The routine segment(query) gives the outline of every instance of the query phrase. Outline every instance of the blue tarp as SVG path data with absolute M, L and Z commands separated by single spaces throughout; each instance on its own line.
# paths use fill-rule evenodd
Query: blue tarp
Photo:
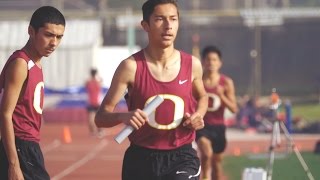
M 47 96 L 54 95 L 61 96 L 61 98 L 55 105 L 55 106 L 60 108 L 79 107 L 84 107 L 84 108 L 88 106 L 87 102 L 87 98 L 86 94 L 87 92 L 84 86 L 78 86 L 76 87 L 70 87 L 63 89 L 57 89 L 49 88 L 45 88 L 45 95 Z M 124 99 L 122 99 L 119 103 L 120 106 L 126 106 L 126 103 Z M 106 94 L 108 90 L 108 88 L 104 87 L 102 89 L 102 94 Z

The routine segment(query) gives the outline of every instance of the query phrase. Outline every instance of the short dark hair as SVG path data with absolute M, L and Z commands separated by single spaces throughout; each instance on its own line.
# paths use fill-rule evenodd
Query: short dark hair
M 91 76 L 94 77 L 95 77 L 98 71 L 96 70 L 98 69 L 92 68 L 91 67 L 90 72 Z
M 65 26 L 65 19 L 63 15 L 59 10 L 54 7 L 50 6 L 43 6 L 39 8 L 33 13 L 33 14 L 30 21 L 30 26 L 31 26 L 36 30 L 34 31 L 38 31 L 39 28 L 44 27 L 45 24 L 48 23 L 52 24 L 61 25 Z
M 201 54 L 201 58 L 203 59 L 210 53 L 215 53 L 219 56 L 220 60 L 222 58 L 222 54 L 219 48 L 213 45 L 209 46 L 206 46 L 203 50 Z
M 143 15 L 143 19 L 144 21 L 149 22 L 150 17 L 154 10 L 154 9 L 157 5 L 164 4 L 172 4 L 177 8 L 178 16 L 179 14 L 177 2 L 177 0 L 148 0 L 143 4 L 142 9 Z

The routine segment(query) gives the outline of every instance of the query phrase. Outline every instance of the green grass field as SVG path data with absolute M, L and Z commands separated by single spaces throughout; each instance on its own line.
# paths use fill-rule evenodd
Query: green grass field
M 292 107 L 292 111 L 293 117 L 301 117 L 307 121 L 310 122 L 320 121 L 320 104 L 304 104 L 300 105 L 293 105 Z
M 272 180 L 307 180 L 309 179 L 306 173 L 300 163 L 298 159 L 294 153 L 290 154 L 290 155 L 283 158 L 276 158 L 274 163 L 273 170 L 273 176 Z M 223 161 L 223 165 L 224 173 L 228 176 L 228 180 L 241 180 L 243 170 L 247 167 L 260 167 L 266 169 L 268 162 L 268 154 L 264 154 L 264 158 L 256 159 L 258 158 L 250 158 L 250 155 L 246 155 L 238 157 L 232 156 L 226 156 Z M 292 104 L 292 117 L 300 117 L 304 119 L 308 123 L 316 122 L 320 122 L 320 104 Z M 320 154 L 315 154 L 311 152 L 303 152 L 302 155 L 315 179 L 316 180 L 320 180 L 320 173 L 319 169 L 320 165 Z M 283 107 L 279 110 L 283 111 Z
M 276 158 L 274 162 L 273 171 L 273 176 L 272 180 L 307 180 L 309 179 L 298 159 L 294 153 L 281 158 Z M 251 158 L 248 156 L 242 156 L 238 157 L 232 156 L 226 156 L 223 161 L 224 173 L 228 176 L 228 180 L 241 180 L 242 172 L 246 167 L 256 167 L 256 168 L 260 167 L 266 169 L 268 162 L 268 155 L 266 155 L 265 158 L 261 158 L 259 159 L 255 158 Z M 304 152 L 302 154 L 303 158 L 306 162 L 315 180 L 320 180 L 320 173 L 319 169 L 320 165 L 320 154 L 317 154 Z

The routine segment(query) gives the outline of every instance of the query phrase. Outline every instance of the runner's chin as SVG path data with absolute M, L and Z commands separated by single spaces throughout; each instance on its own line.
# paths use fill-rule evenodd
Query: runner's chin
M 45 54 L 43 55 L 46 57 L 47 57 L 52 54 L 53 50 L 46 50 Z

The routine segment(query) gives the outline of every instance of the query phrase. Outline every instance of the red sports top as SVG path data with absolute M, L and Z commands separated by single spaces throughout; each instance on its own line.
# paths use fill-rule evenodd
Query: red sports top
M 204 117 L 205 124 L 214 125 L 224 125 L 224 114 L 225 106 L 218 95 L 217 94 L 217 86 L 213 87 L 210 88 L 205 86 L 205 88 L 207 92 L 209 101 L 208 103 L 208 107 L 207 112 Z M 218 84 L 219 85 L 223 87 L 225 87 L 226 80 L 227 76 L 221 74 L 220 77 Z
M 94 106 L 99 106 L 100 104 L 99 98 L 101 90 L 101 86 L 99 81 L 95 79 L 91 79 L 87 81 L 86 86 L 87 91 L 88 95 L 88 99 L 89 105 Z
M 42 69 L 37 66 L 27 55 L 23 50 L 16 51 L 10 56 L 3 69 L 0 76 L 0 91 L 4 88 L 5 78 L 5 72 L 7 68 L 9 63 L 19 58 L 24 59 L 28 65 L 28 73 L 26 81 L 24 83 L 25 92 L 19 98 L 14 110 L 13 115 L 13 124 L 15 136 L 19 138 L 24 140 L 33 141 L 38 143 L 40 140 L 40 133 L 39 133 L 41 125 L 42 114 L 44 91 L 44 87 Z
M 180 70 L 176 78 L 169 82 L 162 82 L 155 79 L 149 71 L 143 51 L 140 51 L 133 55 L 137 64 L 137 68 L 133 87 L 129 93 L 129 97 L 127 98 L 128 110 L 143 109 L 146 103 L 152 100 L 155 96 L 160 95 L 164 98 L 164 102 L 149 116 L 149 122 L 138 130 L 133 132 L 129 137 L 131 143 L 148 148 L 155 149 L 161 149 L 166 150 L 173 149 L 192 142 L 195 137 L 195 131 L 182 126 L 183 118 L 184 114 L 187 112 L 191 114 L 194 112 L 194 101 L 192 101 L 192 56 L 183 52 L 180 52 L 181 62 Z

